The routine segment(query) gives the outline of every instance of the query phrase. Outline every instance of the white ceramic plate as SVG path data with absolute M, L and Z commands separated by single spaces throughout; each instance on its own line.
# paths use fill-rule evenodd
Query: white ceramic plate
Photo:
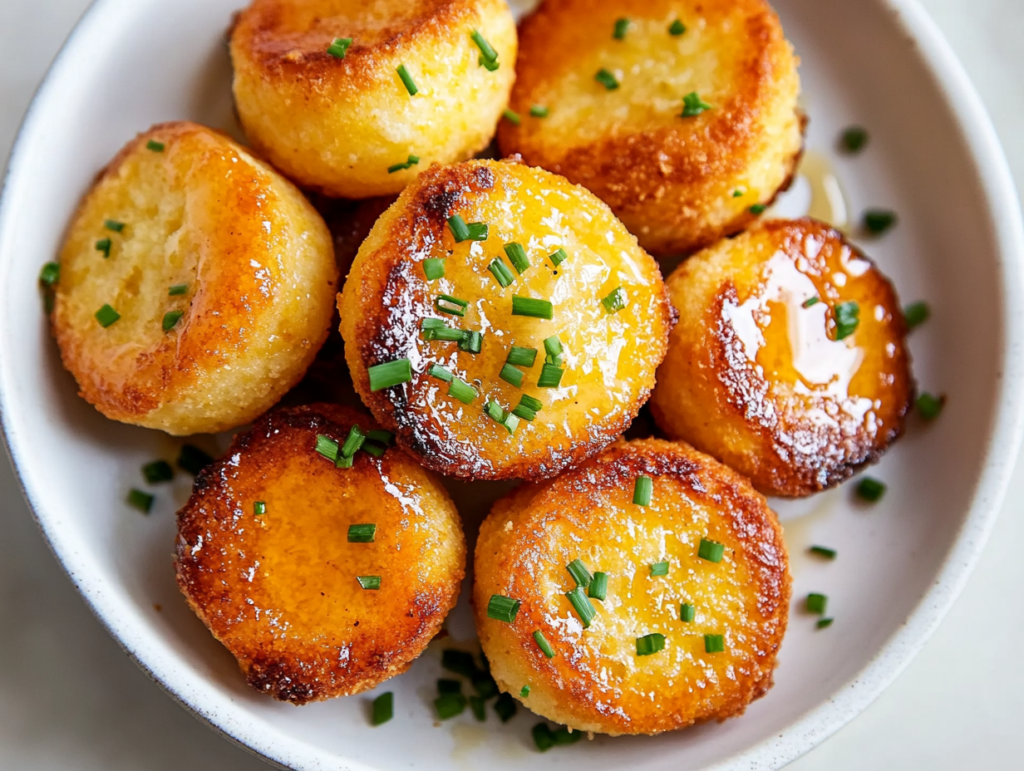
M 157 456 L 172 457 L 177 443 L 161 435 L 108 422 L 78 397 L 48 335 L 36 289 L 38 269 L 55 255 L 67 220 L 93 176 L 131 135 L 157 121 L 186 118 L 233 130 L 224 29 L 242 0 L 100 0 L 83 19 L 47 76 L 12 154 L 0 214 L 0 402 L 7 443 L 33 510 L 53 549 L 91 607 L 136 661 L 187 707 L 232 738 L 268 759 L 299 769 L 430 768 L 510 768 L 527 764 L 575 769 L 775 769 L 824 739 L 869 704 L 922 646 L 960 589 L 985 541 L 1014 461 L 1022 420 L 1022 238 L 1016 199 L 999 147 L 979 100 L 931 22 L 911 0 L 775 0 L 787 32 L 800 54 L 811 149 L 830 156 L 840 128 L 858 122 L 870 128 L 872 143 L 862 156 L 835 161 L 854 212 L 873 205 L 897 209 L 902 220 L 895 232 L 866 246 L 908 301 L 926 297 L 934 318 L 911 337 L 915 371 L 924 389 L 949 394 L 942 418 L 929 428 L 912 419 L 907 435 L 872 473 L 891 486 L 884 502 L 868 509 L 853 504 L 848 487 L 781 509 L 793 558 L 796 598 L 813 590 L 827 592 L 835 625 L 822 633 L 795 606 L 774 689 L 739 719 L 653 738 L 602 739 L 538 756 L 530 746 L 529 729 L 537 720 L 523 710 L 508 724 L 476 724 L 468 713 L 437 727 L 429 703 L 439 671 L 437 649 L 429 650 L 408 673 L 378 690 L 396 690 L 396 718 L 380 729 L 367 726 L 368 695 L 295 709 L 257 695 L 246 687 L 232 660 L 186 607 L 175 586 L 171 565 L 175 507 L 187 497 L 189 480 L 180 477 L 147 519 L 126 507 L 125 490 L 140 483 L 139 465 Z M 462 486 L 456 491 L 471 534 L 490 496 Z M 835 563 L 815 562 L 804 555 L 811 542 L 839 548 Z M 464 601 L 450 623 L 456 641 L 473 637 Z

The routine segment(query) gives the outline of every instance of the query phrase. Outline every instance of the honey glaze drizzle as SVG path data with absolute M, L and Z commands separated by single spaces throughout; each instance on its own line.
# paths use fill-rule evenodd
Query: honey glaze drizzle
M 831 157 L 812 150 L 806 150 L 802 157 L 796 173 L 796 179 L 792 189 L 781 196 L 776 204 L 771 207 L 766 216 L 774 218 L 792 218 L 807 216 L 828 224 L 845 233 L 850 229 L 850 207 L 847 202 L 847 197 L 837 175 Z

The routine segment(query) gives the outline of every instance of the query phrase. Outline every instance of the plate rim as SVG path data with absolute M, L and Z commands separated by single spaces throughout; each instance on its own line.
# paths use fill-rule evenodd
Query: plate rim
M 973 572 L 999 515 L 1024 436 L 1024 392 L 1014 388 L 1024 374 L 1024 227 L 1018 195 L 998 136 L 977 90 L 937 24 L 917 0 L 876 0 L 911 40 L 950 113 L 976 171 L 996 250 L 996 264 L 1002 285 L 1000 371 L 992 427 L 985 443 L 985 462 L 958 533 L 930 587 L 901 626 L 853 678 L 836 689 L 830 698 L 806 712 L 776 735 L 704 769 L 708 771 L 781 768 L 825 741 L 867 708 L 902 673 L 935 632 Z M 13 468 L 19 489 L 50 550 L 93 614 L 120 647 L 151 680 L 200 721 L 246 751 L 279 768 L 332 768 L 373 771 L 371 767 L 334 755 L 295 738 L 279 744 L 275 737 L 245 729 L 248 725 L 229 714 L 214 715 L 187 694 L 187 678 L 177 682 L 171 672 L 160 672 L 161 654 L 139 640 L 130 623 L 119 623 L 111 600 L 80 568 L 82 563 L 48 527 L 50 521 L 27 488 L 18 459 L 19 442 L 6 419 L 8 400 L 4 377 L 0 376 L 0 422 L 4 448 Z M 72 64 L 90 33 L 128 5 L 131 0 L 93 0 L 68 34 L 35 91 L 12 144 L 0 194 L 0 265 L 11 259 L 8 234 L 14 211 L 14 190 L 27 183 L 22 163 L 55 83 Z

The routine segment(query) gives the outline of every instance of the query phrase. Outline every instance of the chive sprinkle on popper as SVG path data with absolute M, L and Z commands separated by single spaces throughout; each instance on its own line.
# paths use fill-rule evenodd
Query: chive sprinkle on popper
M 760 216 L 762 214 L 767 210 L 767 205 L 759 203 L 750 206 L 749 209 L 750 213 L 756 216 Z
M 381 576 L 357 576 L 357 580 L 361 588 L 365 590 L 379 590 L 381 586 Z
M 266 503 L 263 501 L 255 501 L 253 506 L 254 510 L 254 516 L 263 516 L 266 512 Z
M 704 538 L 702 538 L 699 545 L 698 554 L 698 558 L 714 563 L 720 563 L 724 556 L 725 548 L 723 544 Z
M 188 290 L 188 284 L 180 284 L 178 285 L 173 285 L 169 288 L 168 293 L 169 296 L 179 296 L 187 294 Z
M 518 243 L 512 242 L 504 245 L 504 251 L 515 269 L 521 275 L 530 267 L 530 263 L 523 246 Z
M 512 301 L 512 315 L 529 317 L 550 320 L 553 318 L 553 306 L 551 302 L 547 300 L 517 296 L 513 296 Z
M 375 541 L 376 523 L 367 523 L 363 524 L 353 524 L 348 527 L 347 539 L 349 543 L 371 543 Z
M 531 396 L 525 394 L 521 396 L 519 405 L 513 411 L 513 415 L 531 422 L 536 419 L 536 414 L 543 408 L 543 403 Z
M 680 620 L 685 623 L 690 623 L 694 621 L 695 615 L 695 607 L 687 603 L 682 603 L 680 607 Z
M 537 385 L 540 388 L 555 388 L 559 387 L 564 371 L 564 370 L 555 365 L 549 363 L 545 363 L 542 368 L 540 377 L 538 378 Z
M 719 634 L 705 634 L 704 636 L 706 653 L 719 653 L 724 652 L 725 649 L 724 636 Z
M 610 314 L 616 313 L 626 307 L 627 303 L 627 296 L 621 285 L 615 289 L 601 301 L 607 313 Z
M 531 689 L 530 685 L 526 684 L 521 688 L 520 693 L 520 698 L 525 698 L 529 696 Z
M 113 324 L 121 318 L 120 314 L 109 304 L 104 304 L 94 315 L 101 327 L 106 328 Z
M 840 341 L 854 334 L 859 325 L 859 316 L 860 310 L 857 302 L 852 301 L 844 303 L 835 306 L 834 310 L 835 330 L 835 340 Z
M 645 476 L 639 476 L 635 482 L 633 497 L 633 504 L 646 507 L 650 505 L 653 489 L 653 481 L 651 477 Z
M 412 377 L 411 362 L 407 359 L 401 359 L 372 366 L 367 369 L 371 393 L 375 392 L 411 381 Z
M 886 485 L 880 481 L 871 477 L 865 477 L 858 481 L 856 489 L 856 493 L 859 498 L 865 502 L 874 503 L 879 501 L 884 495 L 887 489 Z
M 109 258 L 112 246 L 112 242 L 110 238 L 105 238 L 95 241 L 95 250 L 103 252 L 105 259 Z
M 531 116 L 537 118 L 545 118 L 549 116 L 550 112 L 549 108 L 545 106 L 541 105 L 532 105 L 529 112 Z
M 650 564 L 649 568 L 651 577 L 656 577 L 667 576 L 669 572 L 670 563 L 666 561 L 659 562 Z
M 322 456 L 333 462 L 337 460 L 340 448 L 338 442 L 327 436 L 321 434 L 316 437 L 315 451 Z
M 46 287 L 51 288 L 59 282 L 60 272 L 60 265 L 55 262 L 48 262 L 41 268 L 39 279 L 40 283 Z
M 679 36 L 683 35 L 686 31 L 686 26 L 678 18 L 668 27 L 669 34 L 673 36 Z
M 397 72 L 405 87 L 409 95 L 413 96 L 417 94 L 419 90 L 417 85 L 405 66 L 404 64 L 398 66 Z
M 435 309 L 440 312 L 459 317 L 464 317 L 469 302 L 446 294 L 440 294 L 435 300 Z
M 476 390 L 464 381 L 454 377 L 449 384 L 448 395 L 465 404 L 469 404 L 473 402 L 478 395 Z
M 545 656 L 545 657 L 549 659 L 553 658 L 555 654 L 553 649 L 540 630 L 536 630 L 533 634 L 533 638 L 535 642 Z
M 148 484 L 155 484 L 173 480 L 174 476 L 174 472 L 172 466 L 167 462 L 163 460 L 158 460 L 145 464 L 142 468 L 142 474 Z
M 146 148 L 154 152 L 163 152 L 165 149 L 165 145 L 162 143 L 151 139 L 147 141 Z
M 489 618 L 508 623 L 514 623 L 521 604 L 519 600 L 507 597 L 502 595 L 495 594 L 490 597 L 487 608 L 487 614 Z
M 143 513 L 148 514 L 152 507 L 155 497 L 152 495 L 133 488 L 128 493 L 127 501 L 130 505 Z
M 499 375 L 501 379 L 517 388 L 521 388 L 524 377 L 524 373 L 508 363 L 505 363 L 502 368 Z
M 344 59 L 347 53 L 348 48 L 353 42 L 351 38 L 335 38 L 331 44 L 327 49 L 327 53 L 333 57 L 339 59 Z
M 414 165 L 418 165 L 420 161 L 420 157 L 415 155 L 409 154 L 406 162 L 395 164 L 387 168 L 389 174 L 395 173 L 399 171 L 410 169 Z
M 626 18 L 621 18 L 616 20 L 613 31 L 613 39 L 622 40 L 625 38 L 630 26 L 630 21 Z
M 818 296 L 812 296 L 806 300 L 802 303 L 802 307 L 806 309 L 812 307 L 822 301 L 820 299 Z
M 424 260 L 422 264 L 425 276 L 428 281 L 432 281 L 441 278 L 445 275 L 445 260 L 441 258 L 429 258 Z
M 558 335 L 554 335 L 544 339 L 543 344 L 545 348 L 546 356 L 546 363 L 557 367 L 562 365 L 562 357 L 564 350 Z
M 602 85 L 608 90 L 615 90 L 619 88 L 620 84 L 615 75 L 606 69 L 602 68 L 594 76 L 595 80 Z
M 596 616 L 596 610 L 586 595 L 583 587 L 578 586 L 565 594 L 569 601 L 572 605 L 580 619 L 584 628 L 589 628 L 593 620 Z
M 514 111 L 510 109 L 506 108 L 503 112 L 503 117 L 507 120 L 513 125 L 517 127 L 521 125 L 521 118 L 519 114 Z
M 603 601 L 607 598 L 608 577 L 607 573 L 599 571 L 594 573 L 593 577 L 588 586 L 588 596 L 593 599 Z
M 176 310 L 165 313 L 162 322 L 163 331 L 167 332 L 175 327 L 184 314 L 184 311 Z
M 106 219 L 104 225 L 105 228 L 111 231 L 120 233 L 124 230 L 125 224 L 119 221 L 108 219 Z
M 474 42 L 480 50 L 482 59 L 489 62 L 496 62 L 498 58 L 498 54 L 488 41 L 483 36 L 480 32 L 474 29 L 471 35 Z
M 366 439 L 366 435 L 358 425 L 353 425 L 350 429 L 349 433 L 340 451 L 341 455 L 345 457 L 352 457 L 363 445 Z
M 496 258 L 488 265 L 488 269 L 502 288 L 506 288 L 514 282 L 515 278 L 509 269 L 500 258 Z
M 557 267 L 564 261 L 569 258 L 563 247 L 548 255 L 548 258 L 555 267 Z
M 712 105 L 706 102 L 699 96 L 698 92 L 694 91 L 684 96 L 683 101 L 684 107 L 680 117 L 686 118 L 690 118 L 699 116 L 704 112 L 713 108 Z
M 372 704 L 372 717 L 371 721 L 373 726 L 379 726 L 391 720 L 394 714 L 394 696 L 393 692 L 386 692 L 375 698 Z
M 428 370 L 428 375 L 437 379 L 450 383 L 453 379 L 453 374 L 444 367 L 437 364 L 432 364 Z
M 566 568 L 576 583 L 578 587 L 588 588 L 593 579 L 585 564 L 581 560 L 577 558 L 567 565 Z
M 663 634 L 657 633 L 652 633 L 636 639 L 636 656 L 643 656 L 651 655 L 664 649 L 665 645 L 665 638 Z
M 512 346 L 508 354 L 506 362 L 511 365 L 518 366 L 532 367 L 535 362 L 537 354 L 537 349 L 531 348 Z

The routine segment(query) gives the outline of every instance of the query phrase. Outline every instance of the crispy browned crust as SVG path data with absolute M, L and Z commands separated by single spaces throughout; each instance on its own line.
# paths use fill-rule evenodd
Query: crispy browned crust
M 448 217 L 460 212 L 464 195 L 491 191 L 495 185 L 494 173 L 488 162 L 474 161 L 445 167 L 435 165 L 421 175 L 415 183 L 406 188 L 394 206 L 401 210 L 375 253 L 363 261 L 360 271 L 352 273 L 344 295 L 339 295 L 339 308 L 343 315 L 342 333 L 346 340 L 346 354 L 356 390 L 379 422 L 397 435 L 399 443 L 414 453 L 425 467 L 445 475 L 474 480 L 530 479 L 549 478 L 597 453 L 625 431 L 649 397 L 651 389 L 645 389 L 631 405 L 610 413 L 601 423 L 590 425 L 567 450 L 540 446 L 529 456 L 511 453 L 497 464 L 482 459 L 474 448 L 443 440 L 443 423 L 452 417 L 436 412 L 410 409 L 409 391 L 402 387 L 371 393 L 367 368 L 381 363 L 419 356 L 420 320 L 432 314 L 432 299 L 418 275 L 413 273 L 409 255 L 427 255 L 441 241 Z M 436 383 L 424 372 L 414 372 L 410 390 L 436 388 Z M 666 299 L 660 306 L 666 338 L 675 320 L 675 311 Z M 356 322 L 346 321 L 343 300 L 353 291 L 351 313 L 360 313 Z M 651 350 L 661 351 L 662 340 L 652 340 Z M 354 335 L 346 334 L 346 322 L 354 326 Z
M 746 479 L 684 443 L 647 439 L 616 443 L 599 456 L 551 481 L 520 487 L 497 502 L 481 528 L 475 555 L 474 611 L 483 649 L 495 672 L 512 673 L 532 684 L 527 706 L 548 718 L 577 729 L 615 734 L 652 734 L 741 715 L 749 704 L 770 690 L 778 652 L 786 629 L 792 587 L 782 530 L 764 498 L 754 491 Z M 556 533 L 598 531 L 613 515 L 618 533 L 632 532 L 638 508 L 627 503 L 615 512 L 607 497 L 632 491 L 638 475 L 677 481 L 689 502 L 660 523 L 668 535 L 691 531 L 695 543 L 705 534 L 695 530 L 689 516 L 689 504 L 716 510 L 709 535 L 725 545 L 730 559 L 746 571 L 747 581 L 740 586 L 743 619 L 752 637 L 744 638 L 749 656 L 727 654 L 733 677 L 705 680 L 701 669 L 691 666 L 677 670 L 659 686 L 657 702 L 626 677 L 621 680 L 615 661 L 568 643 L 564 615 L 553 610 L 548 576 L 541 564 Z M 515 598 L 522 602 L 513 624 L 488 619 L 487 603 L 493 593 Z M 546 658 L 532 637 L 539 629 L 557 653 L 553 659 Z M 606 603 L 594 602 L 599 614 L 615 613 Z M 515 694 L 518 684 L 498 682 Z M 604 542 L 603 550 L 613 551 L 617 545 Z
M 863 422 L 853 430 L 835 421 L 823 423 L 822 416 L 842 413 L 841 400 L 817 398 L 798 403 L 769 393 L 772 381 L 750 364 L 724 308 L 738 304 L 737 287 L 730 281 L 723 282 L 699 319 L 685 318 L 672 335 L 665 367 L 681 366 L 686 372 L 687 389 L 696 396 L 685 403 L 693 418 L 684 424 L 671 414 L 679 405 L 675 386 L 683 370 L 674 372 L 674 378 L 661 370 L 662 384 L 650 405 L 657 424 L 671 437 L 686 440 L 750 477 L 755 487 L 766 494 L 787 497 L 802 497 L 838 485 L 866 466 L 875 463 L 902 434 L 915 391 L 905 339 L 908 331 L 894 286 L 864 253 L 848 242 L 840 231 L 808 218 L 797 220 L 766 221 L 750 234 L 764 234 L 776 251 L 805 258 L 802 246 L 809 237 L 850 249 L 850 254 L 872 265 L 861 281 L 869 281 L 860 302 L 862 320 L 878 306 L 886 311 L 885 329 L 866 343 L 876 354 L 888 344 L 894 347 L 888 366 L 872 373 L 877 403 L 873 411 L 877 431 L 869 431 Z M 690 296 L 691 271 L 700 269 L 695 261 L 684 262 L 668 280 L 673 297 Z M 823 262 L 809 259 L 805 274 L 822 275 Z M 713 425 L 699 415 L 715 415 Z
M 378 459 L 360 451 L 351 469 L 341 470 L 315 452 L 316 436 L 323 433 L 342 444 L 356 422 L 366 431 L 377 427 L 368 416 L 346 408 L 321 404 L 276 411 L 259 420 L 250 431 L 237 436 L 225 456 L 199 473 L 189 502 L 179 511 L 175 566 L 178 584 L 193 610 L 235 657 L 252 688 L 296 705 L 364 691 L 406 670 L 440 628 L 448 611 L 454 606 L 464 574 L 465 544 L 453 503 L 436 480 L 395 447 Z M 334 511 L 344 520 L 347 507 L 337 508 L 337 480 L 341 474 L 352 497 L 376 501 L 378 574 L 384 578 L 380 592 L 342 593 L 332 579 L 339 572 L 351 571 L 355 545 L 346 543 L 347 526 L 334 522 L 323 532 L 302 531 L 298 542 L 284 541 L 293 530 L 323 511 Z M 283 513 L 270 503 L 262 519 L 252 516 L 252 502 L 271 495 L 282 479 L 307 491 Z M 394 503 L 394 497 L 384 491 L 384 476 L 411 497 L 427 519 L 411 529 L 406 521 L 417 513 Z M 275 549 L 285 549 L 294 572 L 284 578 L 271 572 Z M 429 530 L 442 540 L 441 548 L 423 550 L 425 542 L 414 530 Z M 288 518 L 278 529 L 260 527 L 268 517 Z M 427 565 L 435 561 L 444 562 L 427 577 Z M 355 572 L 340 579 L 355 586 Z M 401 529 L 401 541 L 391 534 Z

